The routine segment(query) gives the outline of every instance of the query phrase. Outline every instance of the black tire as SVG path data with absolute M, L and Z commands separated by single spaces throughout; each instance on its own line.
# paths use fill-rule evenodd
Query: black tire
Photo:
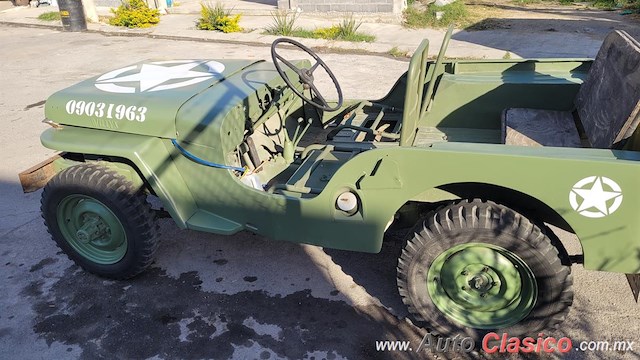
M 87 271 L 100 276 L 113 279 L 127 279 L 135 276 L 142 272 L 153 262 L 154 254 L 159 244 L 159 229 L 153 212 L 142 189 L 136 189 L 131 182 L 114 171 L 96 164 L 80 164 L 66 169 L 54 176 L 45 187 L 41 199 L 41 210 L 45 225 L 54 240 L 70 259 Z M 87 214 L 92 215 L 101 227 L 95 227 L 102 238 L 86 240 L 86 231 L 79 235 L 71 230 L 80 227 L 79 231 L 83 231 Z M 88 211 L 83 214 L 77 207 L 92 205 L 108 218 L 106 229 L 102 217 Z M 102 240 L 105 236 L 110 247 L 105 249 L 94 244 L 95 240 Z M 81 214 L 70 216 L 74 211 Z M 114 225 L 113 233 L 109 224 Z M 117 236 L 112 233 L 126 235 Z
M 504 206 L 487 201 L 473 200 L 464 200 L 444 207 L 432 212 L 423 218 L 410 233 L 398 262 L 397 281 L 399 292 L 413 319 L 419 324 L 440 335 L 453 335 L 464 334 L 478 340 L 489 332 L 508 333 L 510 337 L 536 333 L 540 330 L 554 328 L 564 320 L 573 302 L 572 277 L 567 260 L 562 258 L 557 248 L 553 246 L 548 236 L 535 224 L 520 214 Z M 469 246 L 504 248 L 507 254 L 515 254 L 514 261 L 522 260 L 515 267 L 519 272 L 528 267 L 532 276 L 526 279 L 532 279 L 538 293 L 530 292 L 529 306 L 509 320 L 518 322 L 495 326 L 491 323 L 470 326 L 459 321 L 461 317 L 449 316 L 439 309 L 429 292 L 433 292 L 440 307 L 447 311 L 450 305 L 456 310 L 461 306 L 466 312 L 465 303 L 445 292 L 431 290 L 446 287 L 437 283 L 445 280 L 436 278 L 430 279 L 429 270 L 434 268 L 445 259 L 452 259 L 459 248 Z M 469 288 L 462 286 L 462 290 L 470 292 Z M 464 271 L 454 276 L 466 275 Z M 486 265 L 482 271 L 487 271 Z M 449 296 L 439 296 L 444 293 Z

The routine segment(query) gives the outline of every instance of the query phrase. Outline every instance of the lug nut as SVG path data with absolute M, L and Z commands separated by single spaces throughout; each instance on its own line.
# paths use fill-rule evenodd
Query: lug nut
M 489 268 L 485 266 L 485 267 L 482 268 L 483 273 L 484 272 L 486 272 L 490 269 Z

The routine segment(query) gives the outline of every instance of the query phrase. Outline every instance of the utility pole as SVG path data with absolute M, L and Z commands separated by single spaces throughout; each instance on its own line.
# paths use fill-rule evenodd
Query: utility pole
M 84 8 L 85 16 L 88 21 L 92 23 L 98 23 L 99 21 L 95 4 L 94 0 L 82 0 L 83 8 Z

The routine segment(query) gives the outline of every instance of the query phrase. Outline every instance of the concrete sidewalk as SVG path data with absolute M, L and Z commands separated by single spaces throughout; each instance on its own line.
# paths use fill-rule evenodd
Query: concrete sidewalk
M 608 25 L 602 28 L 583 32 L 549 31 L 529 32 L 516 29 L 496 29 L 481 31 L 455 30 L 446 55 L 451 58 L 502 58 L 506 56 L 527 58 L 538 57 L 593 57 L 609 29 Z M 225 34 L 220 32 L 196 30 L 195 25 L 199 16 L 200 1 L 194 0 L 182 0 L 177 6 L 169 8 L 170 14 L 162 16 L 159 25 L 145 29 L 131 29 L 116 27 L 101 23 L 88 25 L 89 31 L 103 33 L 107 35 L 132 36 L 246 44 L 268 46 L 277 36 L 263 35 L 264 31 L 272 22 L 271 16 L 267 15 L 276 8 L 275 1 L 269 0 L 243 1 L 235 0 L 223 0 L 228 8 L 234 8 L 234 12 L 243 14 L 240 23 L 246 32 Z M 332 52 L 367 53 L 378 55 L 388 54 L 392 48 L 411 54 L 424 38 L 429 39 L 431 45 L 430 53 L 435 56 L 446 31 L 437 29 L 409 29 L 402 26 L 398 20 L 394 23 L 384 22 L 384 14 L 378 19 L 369 15 L 363 21 L 360 30 L 376 36 L 376 40 L 371 43 L 360 43 L 315 39 L 302 39 L 306 45 Z M 50 22 L 38 20 L 37 16 L 44 12 L 57 11 L 55 7 L 44 7 L 35 8 L 23 7 L 0 11 L 0 23 L 18 26 L 30 26 L 54 28 L 62 30 L 60 22 Z M 308 29 L 331 26 L 340 20 L 339 14 L 312 14 L 302 13 L 296 22 L 298 26 Z M 109 7 L 99 6 L 98 11 L 101 16 L 110 14 Z

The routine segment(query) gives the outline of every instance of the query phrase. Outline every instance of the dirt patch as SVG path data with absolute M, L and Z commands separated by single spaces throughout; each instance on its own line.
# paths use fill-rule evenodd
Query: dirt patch
M 471 24 L 466 30 L 475 31 L 505 29 L 512 31 L 529 33 L 534 32 L 558 32 L 577 33 L 591 35 L 598 38 L 614 29 L 623 29 L 635 37 L 640 37 L 640 16 L 634 14 L 624 15 L 623 10 L 607 11 L 596 9 L 585 4 L 579 4 L 563 5 L 550 3 L 519 4 L 506 0 L 479 0 L 466 2 L 471 14 Z
M 596 8 L 587 3 L 562 4 L 550 1 L 527 3 L 519 3 L 512 0 L 470 0 L 465 2 L 467 15 L 454 22 L 458 28 L 464 28 L 469 31 L 502 30 L 507 29 L 511 32 L 531 33 L 536 32 L 559 32 L 584 34 L 597 38 L 601 38 L 607 33 L 615 29 L 623 29 L 635 37 L 640 37 L 640 15 L 622 9 L 609 11 Z M 419 10 L 424 10 L 426 6 L 424 1 L 419 1 L 412 6 Z

